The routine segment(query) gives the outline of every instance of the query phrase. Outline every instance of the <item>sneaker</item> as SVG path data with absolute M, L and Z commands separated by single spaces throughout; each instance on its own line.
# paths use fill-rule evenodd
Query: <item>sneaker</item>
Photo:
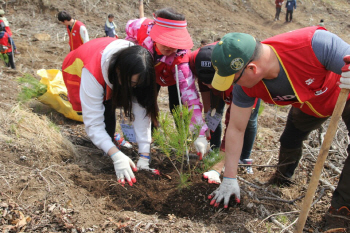
M 240 159 L 238 163 L 239 164 L 252 164 L 253 160 L 251 159 L 243 159 L 243 161 Z M 244 166 L 245 169 L 247 174 L 254 174 L 253 170 L 251 166 Z
M 272 184 L 280 186 L 289 186 L 294 183 L 292 182 L 291 178 L 289 178 L 283 175 L 281 172 L 277 171 L 276 171 L 273 176 L 269 179 L 267 183 L 270 184 Z
M 344 206 L 343 206 L 338 209 L 334 208 L 335 207 L 330 206 L 325 216 L 326 224 L 325 229 L 326 227 L 326 230 L 337 228 L 350 228 L 350 211 L 348 207 Z
M 122 147 L 128 148 L 132 148 L 132 145 L 127 141 L 118 133 L 116 132 L 114 136 L 114 144 L 120 149 Z
M 247 166 L 246 169 L 247 174 L 254 174 L 253 170 L 251 166 Z M 253 160 L 251 159 L 244 159 L 243 162 L 243 164 L 252 164 Z

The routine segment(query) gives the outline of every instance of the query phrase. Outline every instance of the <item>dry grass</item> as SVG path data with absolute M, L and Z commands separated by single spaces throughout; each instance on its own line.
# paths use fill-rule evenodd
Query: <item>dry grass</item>
M 27 109 L 22 108 L 20 105 L 16 105 L 10 110 L 1 109 L 0 118 L 0 140 L 4 140 L 10 148 L 20 148 L 21 151 L 28 151 L 36 155 L 40 166 L 45 166 L 53 162 L 58 162 L 70 160 L 74 160 L 76 153 L 74 146 L 71 142 L 62 136 L 58 128 L 45 116 L 40 116 Z

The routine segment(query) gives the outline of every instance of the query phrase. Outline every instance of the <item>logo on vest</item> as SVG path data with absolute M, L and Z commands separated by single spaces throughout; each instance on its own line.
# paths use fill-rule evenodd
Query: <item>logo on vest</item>
M 308 85 L 310 85 L 316 80 L 314 78 L 311 78 L 307 80 L 304 82 Z
M 201 61 L 201 67 L 211 67 L 211 61 Z
M 62 99 L 65 101 L 68 101 L 68 98 L 66 94 L 64 93 L 60 93 L 59 95 L 61 98 Z
M 273 98 L 273 101 L 291 101 L 296 99 L 295 95 L 286 95 L 284 96 L 277 96 Z
M 315 92 L 315 95 L 318 96 L 324 93 L 328 90 L 328 87 L 324 87 L 326 88 L 319 90 Z
M 231 69 L 235 70 L 236 71 L 237 71 L 243 68 L 244 64 L 244 62 L 242 58 L 236 58 L 232 60 L 230 64 Z

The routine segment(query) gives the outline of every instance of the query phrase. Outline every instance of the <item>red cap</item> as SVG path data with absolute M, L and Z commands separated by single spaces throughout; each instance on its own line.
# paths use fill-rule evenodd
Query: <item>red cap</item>
M 171 20 L 158 17 L 154 21 L 155 23 L 151 30 L 150 35 L 153 41 L 168 47 L 179 49 L 190 49 L 194 46 L 190 35 L 187 30 L 187 21 Z

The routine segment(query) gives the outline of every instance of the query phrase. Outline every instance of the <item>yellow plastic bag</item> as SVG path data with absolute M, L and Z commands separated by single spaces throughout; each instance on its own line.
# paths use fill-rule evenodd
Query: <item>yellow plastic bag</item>
M 50 106 L 57 111 L 61 113 L 66 117 L 74 120 L 83 122 L 82 116 L 72 109 L 72 105 L 68 100 L 67 93 L 67 89 L 63 80 L 62 72 L 56 69 L 52 69 L 46 70 L 47 69 L 42 69 L 37 71 L 37 73 L 41 78 L 40 82 L 47 85 L 47 92 L 43 95 L 39 97 L 39 101 Z

